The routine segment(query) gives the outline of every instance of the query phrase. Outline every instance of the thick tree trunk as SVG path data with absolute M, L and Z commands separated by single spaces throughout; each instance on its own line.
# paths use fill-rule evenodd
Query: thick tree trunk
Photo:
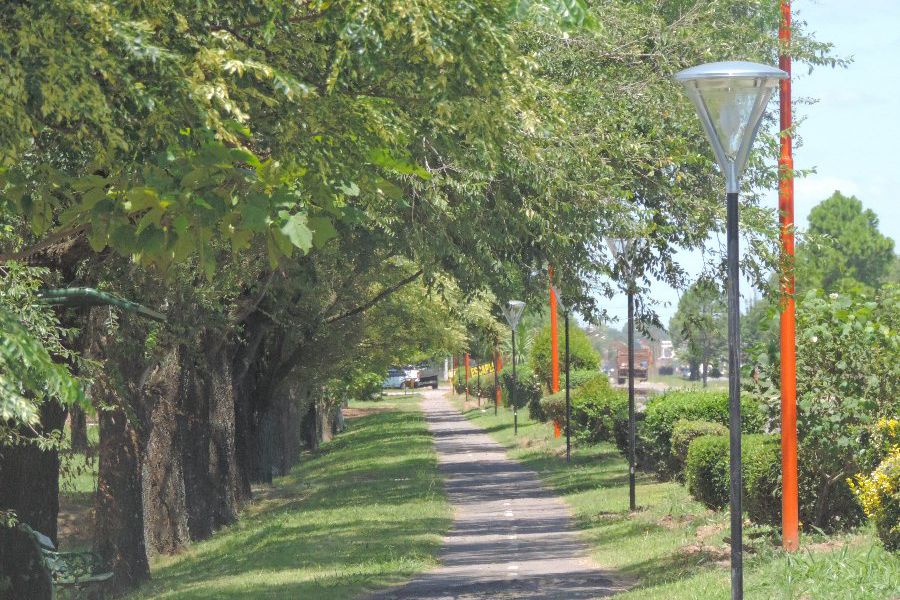
M 188 526 L 182 451 L 178 445 L 179 433 L 178 403 L 183 390 L 180 356 L 177 350 L 173 350 L 150 377 L 151 394 L 156 396 L 149 419 L 152 424 L 143 454 L 142 469 L 142 483 L 145 537 L 148 551 L 167 554 L 175 552 L 191 541 Z
M 127 415 L 125 402 L 107 380 L 98 377 L 92 387 L 93 398 L 104 407 L 99 411 L 100 437 L 98 487 L 96 510 L 96 548 L 112 565 L 114 576 L 112 585 L 113 591 L 123 591 L 135 586 L 150 577 L 144 535 L 140 448 L 138 435 Z
M 69 420 L 70 427 L 71 449 L 76 452 L 87 453 L 89 450 L 89 445 L 87 433 L 87 428 L 86 415 L 83 409 L 77 406 L 73 406 L 70 411 Z
M 50 600 L 53 596 L 50 572 L 43 567 L 41 552 L 33 537 L 18 527 L 8 528 L 0 528 L 0 600 Z
M 306 448 L 313 451 L 318 449 L 320 442 L 320 433 L 322 426 L 321 414 L 317 401 L 308 402 L 306 412 L 301 422 L 302 438 Z
M 59 509 L 59 456 L 57 450 L 41 450 L 36 444 L 26 443 L 10 447 L 0 447 L 0 509 L 15 512 L 18 521 L 47 536 L 57 543 L 57 521 Z M 39 600 L 50 597 L 42 580 L 45 576 L 34 556 L 32 539 L 19 530 L 0 527 L 0 578 L 9 577 L 12 584 L 11 597 Z M 40 409 L 40 423 L 35 432 L 24 427 L 19 433 L 26 439 L 62 430 L 66 417 L 66 410 L 56 402 L 44 402 Z
M 201 344 L 203 355 L 194 357 L 197 362 L 184 364 L 186 383 L 182 401 L 182 439 L 184 455 L 185 485 L 189 529 L 193 540 L 204 539 L 217 529 L 234 521 L 238 510 L 241 485 L 235 455 L 235 411 L 232 374 L 230 361 L 224 352 L 216 349 L 212 341 Z

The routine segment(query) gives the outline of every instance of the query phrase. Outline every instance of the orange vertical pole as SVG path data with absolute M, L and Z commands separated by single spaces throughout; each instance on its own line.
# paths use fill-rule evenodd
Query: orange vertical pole
M 497 407 L 500 406 L 502 399 L 502 394 L 501 387 L 499 384 L 499 375 L 502 368 L 502 356 L 499 350 L 495 350 L 495 383 L 498 385 L 495 385 L 495 414 Z
M 556 393 L 560 390 L 558 339 L 557 308 L 557 300 L 552 287 L 553 272 L 552 267 L 548 267 L 550 283 L 549 288 L 550 322 L 551 326 L 551 392 Z
M 783 485 L 782 504 L 783 549 L 794 552 L 799 546 L 798 455 L 797 436 L 795 316 L 794 283 L 794 200 L 792 144 L 791 130 L 792 126 L 791 61 L 790 51 L 791 33 L 791 15 L 790 0 L 781 0 L 781 19 L 779 31 L 779 38 L 782 48 L 779 60 L 779 67 L 790 75 L 780 83 L 780 128 L 782 132 L 779 165 L 780 176 L 779 199 L 782 251 L 782 271 L 781 282 L 783 305 L 780 318 L 781 384 L 782 415 L 781 429 Z

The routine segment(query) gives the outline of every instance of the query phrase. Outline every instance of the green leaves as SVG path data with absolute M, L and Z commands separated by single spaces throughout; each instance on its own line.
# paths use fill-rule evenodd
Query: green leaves
M 66 332 L 59 325 L 50 309 L 38 301 L 36 292 L 45 271 L 25 267 L 16 263 L 8 263 L 0 272 L 0 423 L 11 421 L 28 424 L 37 423 L 39 407 L 43 401 L 54 400 L 67 405 L 86 402 L 80 382 L 71 374 L 65 363 L 52 357 L 51 353 L 63 358 L 71 356 L 60 342 Z
M 586 3 L 582 0 L 515 0 L 512 5 L 513 12 L 519 20 L 530 20 L 543 25 L 557 26 L 563 29 L 576 29 L 580 28 L 593 29 L 598 28 L 598 22 L 588 8 Z
M 280 230 L 288 239 L 293 246 L 305 253 L 311 248 L 313 240 L 313 234 L 308 225 L 307 214 L 297 214 L 289 215 Z

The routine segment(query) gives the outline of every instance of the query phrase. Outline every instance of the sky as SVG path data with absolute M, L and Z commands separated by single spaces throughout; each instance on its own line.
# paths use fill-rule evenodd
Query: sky
M 815 173 L 795 181 L 795 217 L 798 228 L 805 229 L 810 209 L 837 190 L 860 199 L 864 207 L 872 209 L 879 217 L 879 229 L 900 247 L 900 70 L 900 0 L 793 0 L 794 19 L 806 21 L 806 27 L 818 40 L 832 42 L 836 55 L 854 60 L 847 68 L 818 67 L 811 73 L 803 66 L 794 68 L 792 88 L 794 98 L 809 97 L 817 99 L 816 104 L 795 106 L 795 118 L 804 118 L 798 131 L 803 144 L 794 148 L 795 169 L 815 169 Z M 666 325 L 677 308 L 679 292 L 662 283 L 653 285 L 652 295 L 662 303 L 655 308 Z M 619 318 L 617 327 L 623 322 L 626 311 L 625 297 L 602 301 L 610 314 Z M 698 272 L 700 264 L 698 256 L 685 253 L 679 257 L 689 272 Z M 777 207 L 777 191 L 773 190 L 764 197 L 771 207 Z M 742 281 L 742 296 L 751 298 L 755 293 Z

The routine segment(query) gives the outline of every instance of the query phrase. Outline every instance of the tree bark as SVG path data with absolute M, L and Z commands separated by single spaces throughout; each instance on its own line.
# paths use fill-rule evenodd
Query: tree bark
M 185 351 L 185 365 L 183 369 L 186 379 L 182 401 L 182 440 L 184 453 L 185 485 L 189 529 L 193 540 L 205 539 L 217 529 L 234 521 L 239 507 L 240 483 L 235 455 L 235 412 L 232 371 L 229 358 L 219 344 L 213 344 L 209 338 L 200 343 L 201 355 L 192 357 Z
M 57 544 L 57 523 L 59 508 L 59 455 L 57 450 L 42 450 L 35 444 L 26 442 L 12 447 L 0 447 L 0 509 L 15 511 L 18 521 L 47 536 Z M 18 529 L 0 527 L 0 577 L 9 577 L 12 584 L 11 598 L 25 598 L 39 600 L 50 597 L 45 586 L 41 581 L 45 578 L 40 563 L 34 554 L 33 539 Z M 40 422 L 34 431 L 24 427 L 18 432 L 27 440 L 62 430 L 66 417 L 66 409 L 54 401 L 47 401 L 40 405 Z
M 161 363 L 149 380 L 149 393 L 156 396 L 149 419 L 152 424 L 143 454 L 142 467 L 142 489 L 144 501 L 144 531 L 149 552 L 173 554 L 191 541 L 188 526 L 182 451 L 176 442 L 179 438 L 178 423 L 179 399 L 183 389 L 183 378 L 181 370 L 180 353 L 175 348 Z
M 86 415 L 83 409 L 78 406 L 73 406 L 69 412 L 70 436 L 70 446 L 73 451 L 87 454 L 89 450 L 89 443 L 87 433 L 87 428 Z
M 98 488 L 96 511 L 96 545 L 98 552 L 108 560 L 112 567 L 114 575 L 111 586 L 114 592 L 121 592 L 137 585 L 150 577 L 144 537 L 141 462 L 138 435 L 126 412 L 126 402 L 105 378 L 96 378 L 91 390 L 95 399 L 105 407 L 99 411 L 100 436 Z

